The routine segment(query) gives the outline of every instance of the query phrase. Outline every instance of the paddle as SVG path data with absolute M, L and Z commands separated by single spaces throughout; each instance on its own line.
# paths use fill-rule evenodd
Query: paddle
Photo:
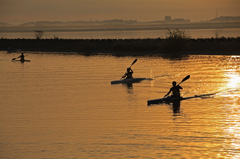
M 131 68 L 133 64 L 134 64 L 138 61 L 137 60 L 136 58 L 132 63 L 129 68 Z M 124 76 L 124 75 L 123 74 L 123 76 Z M 122 77 L 121 78 L 122 80 Z
M 16 60 L 17 58 L 13 58 L 12 60 Z M 18 57 L 19 58 L 19 57 Z
M 179 85 L 183 82 L 189 79 L 190 77 L 190 75 L 188 75 L 177 85 Z

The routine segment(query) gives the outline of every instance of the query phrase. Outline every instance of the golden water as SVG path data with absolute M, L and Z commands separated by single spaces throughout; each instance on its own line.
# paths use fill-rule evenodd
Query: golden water
M 30 52 L 26 58 L 32 62 L 11 62 L 11 59 L 19 55 L 0 52 L 0 158 L 7 159 L 35 159 L 52 158 L 56 159 L 63 158 L 72 159 L 77 158 L 81 159 L 92 158 L 96 159 L 119 158 L 240 158 L 240 57 L 234 56 L 205 56 L 193 55 L 181 58 L 143 57 L 84 56 L 78 55 L 60 55 L 41 53 L 37 54 Z M 163 104 L 147 106 L 147 100 L 163 97 L 168 91 L 173 80 L 180 82 L 186 75 L 191 75 L 190 79 L 181 84 L 183 96 L 189 96 L 207 94 L 215 94 L 204 98 L 195 98 L 182 101 L 178 112 L 173 111 L 172 105 Z M 146 80 L 129 86 L 120 84 L 114 85 L 109 84 L 113 80 L 119 80 L 136 57 L 138 61 L 132 66 L 134 77 L 145 77 L 156 78 L 150 81 Z

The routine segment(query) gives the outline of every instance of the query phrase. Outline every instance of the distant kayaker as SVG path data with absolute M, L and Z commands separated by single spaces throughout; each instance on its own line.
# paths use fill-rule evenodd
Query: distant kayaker
M 25 57 L 23 52 L 18 58 L 20 58 L 20 61 L 25 61 L 25 58 L 23 57 Z
M 184 89 L 180 86 L 175 84 L 177 83 L 174 81 L 172 83 L 173 87 L 172 88 L 171 87 L 169 91 L 164 97 L 168 96 L 171 92 L 172 92 L 171 98 L 172 97 L 180 97 L 180 89 Z
M 9 48 L 8 46 L 7 53 L 11 53 L 12 52 L 12 48 L 10 47 Z
M 127 71 L 124 76 L 121 77 L 124 78 L 126 77 L 126 79 L 130 79 L 133 78 L 132 73 L 133 75 L 133 70 L 131 68 L 127 68 Z

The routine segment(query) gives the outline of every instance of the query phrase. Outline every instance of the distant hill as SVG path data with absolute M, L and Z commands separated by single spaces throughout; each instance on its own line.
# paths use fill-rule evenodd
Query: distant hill
M 0 26 L 5 27 L 11 26 L 11 24 L 0 22 Z
M 21 24 L 15 25 L 17 24 L 12 24 L 0 22 L 0 27 L 6 27 L 10 26 L 21 27 L 52 27 L 75 26 L 85 26 L 94 25 L 92 26 L 101 25 L 135 25 L 144 24 L 148 23 L 148 24 L 152 23 L 152 24 L 156 23 L 161 24 L 183 24 L 190 23 L 192 22 L 188 19 L 176 18 L 178 19 L 172 19 L 171 16 L 165 16 L 165 19 L 163 20 L 151 21 L 144 22 L 140 22 L 136 20 L 131 20 L 115 19 L 99 21 L 64 21 L 66 22 L 60 21 L 42 21 L 28 22 Z M 210 20 L 199 22 L 200 23 L 217 23 L 236 22 L 240 22 L 240 16 L 222 16 Z
M 219 17 L 209 20 L 209 22 L 240 22 L 240 16 L 223 16 Z
M 181 29 L 205 29 L 228 28 L 240 28 L 240 16 L 235 17 L 233 16 L 223 16 L 212 19 L 207 21 L 197 22 L 192 22 L 188 19 L 182 19 L 180 18 L 176 19 L 172 19 L 171 16 L 166 16 L 164 20 L 154 21 L 143 22 L 139 22 L 136 20 L 129 20 L 117 19 L 98 21 L 68 21 L 64 22 L 60 21 L 43 21 L 29 22 L 21 24 L 15 24 L 0 23 L 0 32 L 32 32 L 36 30 L 40 30 L 45 32 L 49 32 L 78 31 L 111 31 L 134 30 L 166 30 L 167 28 L 172 29 L 176 28 Z
M 90 25 L 97 24 L 130 24 L 137 23 L 137 21 L 135 20 L 126 20 L 118 19 L 114 19 L 112 20 L 96 21 L 69 21 L 65 22 L 57 21 L 43 21 L 29 22 L 21 24 L 20 26 L 25 27 L 43 26 L 47 27 L 50 26 L 78 26 L 87 25 L 92 24 Z

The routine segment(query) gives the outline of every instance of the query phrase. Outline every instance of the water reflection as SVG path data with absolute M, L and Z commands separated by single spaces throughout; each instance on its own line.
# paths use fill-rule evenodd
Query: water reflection
M 237 105 L 234 105 L 231 111 L 235 112 L 230 114 L 227 117 L 226 121 L 226 125 L 222 126 L 226 129 L 224 129 L 225 133 L 225 137 L 230 140 L 226 142 L 225 145 L 229 150 L 229 154 L 235 158 L 240 158 L 240 124 L 240 118 L 239 113 L 240 113 L 239 109 L 235 109 Z
M 131 83 L 126 84 L 124 85 L 127 86 L 128 89 L 133 89 L 133 84 Z
M 224 87 L 223 88 L 224 92 L 228 92 L 224 94 L 226 95 L 225 96 L 233 97 L 233 93 L 238 92 L 240 89 L 240 74 L 239 69 L 240 61 L 239 57 L 235 56 L 231 56 L 227 60 L 226 59 L 227 63 L 224 68 L 224 75 L 226 78 L 226 83 Z M 238 93 L 235 95 L 237 95 Z
M 166 102 L 158 103 L 161 105 L 166 105 L 170 106 L 170 107 L 173 112 L 173 116 L 177 116 L 181 113 L 180 110 L 181 101 L 179 100 L 175 100 L 177 101 Z
M 240 58 L 237 56 L 233 56 L 229 57 L 226 57 L 224 61 L 222 66 L 225 78 L 225 82 L 222 88 L 223 90 L 221 95 L 225 100 L 225 106 L 226 118 L 222 121 L 221 122 L 223 123 L 222 127 L 224 131 L 224 136 L 226 140 L 226 142 L 224 142 L 224 146 L 228 151 L 228 156 L 231 156 L 231 158 L 240 158 L 240 121 L 239 101 L 240 83 L 240 71 L 239 73 Z
M 131 83 L 124 83 L 121 85 L 125 85 L 123 86 L 127 87 L 127 93 L 132 94 L 133 94 L 133 84 Z
M 173 61 L 183 60 L 187 60 L 189 57 L 189 55 L 187 55 L 180 53 L 182 54 L 175 54 L 165 55 L 161 55 L 162 58 L 165 59 Z
M 180 113 L 180 105 L 181 101 L 180 100 L 178 101 L 173 101 L 172 105 L 173 111 L 174 114 L 177 115 L 175 114 Z
M 228 78 L 228 81 L 226 86 L 228 87 L 226 88 L 235 89 L 233 88 L 238 88 L 240 84 L 240 78 L 239 74 L 236 73 L 238 72 L 231 72 L 228 74 L 226 74 Z

